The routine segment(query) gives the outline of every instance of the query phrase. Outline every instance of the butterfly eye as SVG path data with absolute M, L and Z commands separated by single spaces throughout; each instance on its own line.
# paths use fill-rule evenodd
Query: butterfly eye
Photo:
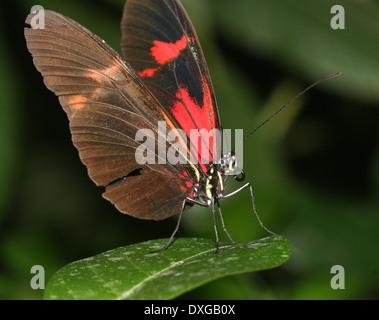
M 234 179 L 239 182 L 241 182 L 245 180 L 245 172 L 242 170 L 240 174 L 241 175 L 234 175 Z

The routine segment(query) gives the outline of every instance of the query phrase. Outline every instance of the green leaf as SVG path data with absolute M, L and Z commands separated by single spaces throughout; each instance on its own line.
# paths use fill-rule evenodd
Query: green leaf
M 289 241 L 280 236 L 273 236 L 236 246 L 221 244 L 219 253 L 215 254 L 215 246 L 214 241 L 207 239 L 179 238 L 166 251 L 149 255 L 150 251 L 159 249 L 166 243 L 167 239 L 152 240 L 108 251 L 98 255 L 68 264 L 56 273 L 48 283 L 45 293 L 45 299 L 171 299 L 213 280 L 230 275 L 274 268 L 285 262 L 290 256 L 291 246 Z

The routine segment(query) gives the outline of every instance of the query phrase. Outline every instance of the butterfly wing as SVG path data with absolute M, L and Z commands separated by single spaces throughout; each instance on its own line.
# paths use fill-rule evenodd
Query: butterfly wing
M 213 129 L 221 129 L 219 116 L 214 93 L 208 70 L 200 44 L 193 26 L 185 10 L 178 0 L 128 0 L 125 4 L 121 26 L 122 30 L 122 51 L 124 57 L 137 71 L 147 85 L 164 107 L 164 111 L 174 125 L 182 128 L 189 138 L 191 129 L 205 129 L 209 132 Z M 190 151 L 199 164 L 198 169 L 203 172 L 207 172 L 207 167 L 201 163 L 213 163 L 219 155 L 221 143 L 220 138 L 216 136 L 207 139 L 201 133 L 196 147 L 191 140 Z M 207 152 L 202 153 L 200 148 L 204 145 Z
M 87 168 L 90 177 L 99 186 L 105 186 L 106 190 L 103 196 L 114 204 L 120 211 L 139 218 L 160 220 L 180 212 L 182 202 L 191 192 L 191 176 L 185 165 L 161 165 L 137 164 L 135 157 L 135 152 L 140 143 L 134 140 L 138 128 L 151 129 L 154 134 L 157 130 L 157 122 L 165 120 L 160 103 L 144 84 L 142 78 L 110 47 L 101 39 L 76 22 L 58 13 L 45 10 L 45 29 L 24 28 L 27 46 L 33 57 L 34 64 L 43 76 L 46 86 L 58 96 L 59 100 L 69 119 L 73 142 L 79 152 L 80 158 Z M 26 23 L 30 24 L 33 14 L 26 18 Z

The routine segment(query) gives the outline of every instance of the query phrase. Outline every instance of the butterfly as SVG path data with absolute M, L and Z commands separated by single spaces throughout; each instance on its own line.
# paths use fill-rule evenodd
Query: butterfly
M 246 188 L 250 189 L 254 210 L 260 223 L 269 233 L 274 234 L 264 226 L 256 211 L 252 187 L 249 182 L 229 195 L 224 194 L 230 173 L 237 168 L 238 160 L 233 152 L 218 157 L 221 138 L 214 135 L 215 145 L 200 134 L 197 138 L 206 148 L 201 154 L 199 145 L 192 140 L 185 141 L 179 130 L 189 137 L 192 129 L 221 130 L 221 123 L 211 80 L 202 49 L 191 21 L 179 0 L 129 0 L 125 3 L 122 20 L 122 56 L 95 34 L 71 19 L 53 11 L 44 10 L 44 29 L 33 28 L 33 12 L 27 17 L 26 22 L 32 28 L 24 28 L 27 47 L 32 55 L 34 64 L 43 77 L 45 85 L 58 96 L 60 103 L 67 115 L 73 143 L 78 150 L 80 158 L 88 170 L 89 176 L 97 186 L 105 187 L 104 198 L 112 202 L 119 211 L 140 219 L 160 220 L 179 214 L 178 223 L 168 242 L 160 251 L 167 249 L 172 242 L 179 227 L 183 211 L 195 204 L 205 207 L 211 207 L 214 220 L 217 205 L 224 230 L 235 244 L 225 227 L 219 203 Z M 176 132 L 176 142 L 166 141 L 163 147 L 174 151 L 183 160 L 174 164 L 160 161 L 140 163 L 136 160 L 136 153 L 144 143 L 136 138 L 140 129 L 155 137 L 160 134 L 159 126 L 164 123 L 163 132 Z M 154 141 L 145 151 L 162 160 L 158 150 L 163 146 Z M 232 175 L 239 181 L 243 180 L 244 172 L 240 170 L 240 174 Z M 220 244 L 215 224 L 217 253 Z

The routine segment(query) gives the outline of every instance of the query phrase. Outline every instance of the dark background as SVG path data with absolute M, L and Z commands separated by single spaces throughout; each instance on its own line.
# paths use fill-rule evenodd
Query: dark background
M 244 146 L 244 168 L 254 188 L 257 207 L 264 222 L 272 230 L 287 237 L 293 244 L 293 256 L 284 266 L 273 270 L 221 279 L 188 293 L 181 298 L 213 299 L 379 299 L 378 213 L 379 195 L 379 109 L 379 1 L 344 1 L 346 30 L 332 30 L 330 26 L 332 1 L 322 0 L 183 0 L 198 33 L 209 67 L 216 93 L 223 127 L 250 131 L 301 90 L 322 77 L 338 72 L 342 75 L 311 90 L 249 139 Z M 44 291 L 30 289 L 31 267 L 37 264 L 44 266 L 47 278 L 67 263 L 121 246 L 170 235 L 176 223 L 175 217 L 161 222 L 138 220 L 120 213 L 108 202 L 101 197 L 103 191 L 91 182 L 71 141 L 67 118 L 53 93 L 47 90 L 33 64 L 23 36 L 24 21 L 34 2 L 20 1 L 1 1 L 0 21 L 0 299 L 41 299 Z M 120 22 L 124 0 L 50 0 L 37 3 L 72 18 L 96 33 L 120 52 Z M 225 221 L 229 231 L 237 242 L 247 242 L 267 235 L 253 216 L 249 193 L 245 192 L 221 203 Z M 179 237 L 214 237 L 210 209 L 193 208 L 185 212 Z M 332 265 L 342 265 L 345 270 L 345 290 L 332 290 L 330 285 Z M 228 186 L 229 193 L 239 186 L 233 181 Z

